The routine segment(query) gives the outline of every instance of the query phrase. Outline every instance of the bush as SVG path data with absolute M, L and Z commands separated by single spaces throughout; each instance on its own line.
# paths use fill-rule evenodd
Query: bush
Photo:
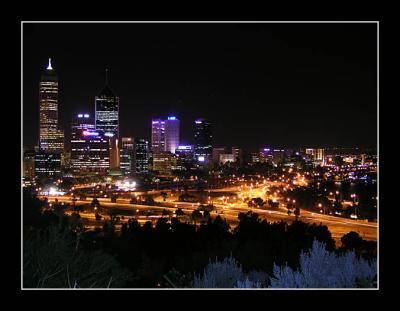
M 310 253 L 301 252 L 300 261 L 300 271 L 294 271 L 288 266 L 279 267 L 275 264 L 273 270 L 274 278 L 271 278 L 271 287 L 276 288 L 349 288 L 358 287 L 361 282 L 364 287 L 374 287 L 374 280 L 377 274 L 377 265 L 375 259 L 370 263 L 363 259 L 357 259 L 355 252 L 347 252 L 343 255 L 339 256 L 326 250 L 324 244 L 314 240 Z
M 246 287 L 250 287 L 251 284 L 254 287 L 261 287 L 267 281 L 267 274 L 260 272 L 246 274 L 236 260 L 231 256 L 221 261 L 210 262 L 205 268 L 202 276 L 194 276 L 192 284 L 192 288 L 223 288 Z
M 50 226 L 49 228 L 43 231 L 36 231 L 24 237 L 23 252 L 24 259 L 23 276 L 23 280 L 24 288 L 89 288 L 93 287 L 97 288 L 122 287 L 130 276 L 129 272 L 121 268 L 117 261 L 112 256 L 101 251 L 85 251 L 78 247 L 78 239 L 70 231 L 58 228 L 54 226 Z

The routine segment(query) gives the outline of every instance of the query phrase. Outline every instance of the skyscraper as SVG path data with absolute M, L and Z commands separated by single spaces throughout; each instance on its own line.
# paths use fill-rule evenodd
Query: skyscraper
M 123 175 L 132 175 L 134 172 L 134 168 L 133 164 L 134 158 L 134 139 L 131 137 L 122 137 L 121 141 L 120 158 L 120 168 L 122 172 Z
M 180 147 L 179 145 L 175 152 L 176 157 L 178 166 L 182 169 L 185 170 L 190 170 L 195 167 L 194 149 L 192 145 L 181 145 Z
M 165 121 L 160 119 L 152 119 L 151 143 L 151 150 L 153 153 L 166 151 L 165 150 Z
M 35 153 L 35 175 L 39 178 L 46 177 L 59 177 L 61 174 L 61 153 L 51 153 L 41 150 Z
M 28 180 L 32 180 L 34 179 L 35 171 L 35 154 L 34 150 L 24 150 L 23 157 L 23 170 L 22 174 L 23 178 Z
M 195 142 L 194 146 L 195 150 L 195 156 L 196 160 L 200 163 L 208 164 L 212 158 L 212 137 L 211 124 L 208 120 L 204 119 L 196 119 L 195 122 L 195 131 L 194 138 Z
M 217 165 L 220 164 L 220 155 L 226 153 L 226 147 L 221 147 L 219 148 L 213 148 L 212 155 L 212 162 Z
M 39 84 L 39 149 L 45 152 L 60 153 L 64 152 L 64 134 L 62 130 L 60 130 L 58 122 L 58 111 L 59 107 L 58 102 L 58 78 L 52 66 L 50 57 L 49 62 L 47 67 L 41 77 L 41 80 Z
M 169 152 L 160 152 L 153 154 L 153 171 L 157 172 L 160 176 L 161 175 L 167 176 L 171 174 L 172 164 L 173 166 L 172 158 L 173 160 L 174 155 Z
M 78 113 L 75 119 L 74 117 L 71 123 L 71 138 L 74 139 L 79 138 L 83 130 L 95 130 L 94 119 L 89 117 L 91 116 L 87 113 Z
M 72 172 L 78 175 L 85 174 L 106 174 L 109 170 L 110 153 L 109 150 L 109 141 L 108 137 L 104 137 L 103 132 L 91 130 L 82 130 L 79 136 L 71 139 L 71 157 L 70 159 Z
M 172 153 L 176 153 L 175 152 L 179 145 L 180 135 L 180 121 L 174 116 L 169 116 L 165 122 L 165 151 L 168 151 Z
M 108 70 L 106 70 L 106 82 L 105 86 L 99 94 L 95 98 L 95 129 L 103 131 L 106 137 L 110 137 L 119 138 L 119 99 L 112 91 L 109 86 L 108 77 Z
M 149 172 L 149 145 L 148 141 L 142 138 L 135 138 L 134 141 L 134 174 L 144 174 Z

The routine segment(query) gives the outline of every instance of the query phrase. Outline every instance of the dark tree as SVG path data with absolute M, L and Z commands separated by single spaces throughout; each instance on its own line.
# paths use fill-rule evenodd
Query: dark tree
M 168 195 L 166 192 L 162 192 L 159 194 L 163 197 L 163 201 L 165 202 Z
M 353 250 L 361 247 L 363 240 L 357 232 L 352 231 L 342 236 L 341 240 L 342 244 L 345 249 L 349 250 Z

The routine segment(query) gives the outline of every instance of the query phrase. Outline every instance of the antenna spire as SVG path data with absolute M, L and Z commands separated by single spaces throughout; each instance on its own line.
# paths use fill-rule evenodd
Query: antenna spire
M 109 79 L 109 71 L 107 67 L 106 69 L 105 72 L 106 70 L 105 80 L 105 84 L 108 85 Z
M 49 58 L 49 62 L 48 65 L 46 69 L 49 70 L 53 70 L 53 69 L 51 65 L 51 58 Z

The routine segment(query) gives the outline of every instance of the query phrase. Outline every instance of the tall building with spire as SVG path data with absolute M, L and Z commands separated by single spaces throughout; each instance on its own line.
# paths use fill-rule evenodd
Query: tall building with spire
M 119 162 L 119 148 L 118 144 L 119 136 L 119 99 L 109 87 L 109 73 L 107 68 L 106 73 L 105 85 L 101 92 L 95 97 L 95 129 L 103 132 L 105 137 L 108 137 L 109 141 L 109 156 L 110 160 L 109 165 L 110 170 L 113 169 L 118 169 L 120 165 Z
M 58 87 L 58 78 L 54 69 L 51 63 L 51 58 L 49 58 L 49 62 L 47 67 L 41 77 L 41 80 L 39 84 L 39 147 L 41 151 L 55 153 L 62 153 L 64 150 L 64 133 L 59 127 L 58 116 L 59 118 Z
M 110 137 L 119 138 L 119 99 L 113 92 L 110 88 L 109 85 L 108 71 L 106 68 L 106 78 L 105 85 L 101 92 L 95 97 L 95 125 L 96 129 L 104 132 L 106 136 Z

